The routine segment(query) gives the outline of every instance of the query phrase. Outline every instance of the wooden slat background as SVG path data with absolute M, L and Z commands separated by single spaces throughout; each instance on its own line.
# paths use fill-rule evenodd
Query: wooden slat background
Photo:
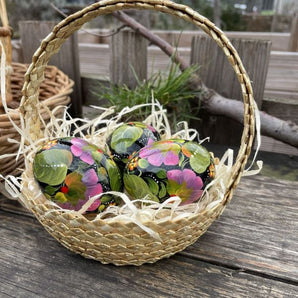
M 195 36 L 193 40 L 191 51 L 190 65 L 195 64 L 201 66 L 198 73 L 205 85 L 209 88 L 215 90 L 224 97 L 236 100 L 242 100 L 242 91 L 237 77 L 221 48 L 208 36 Z M 251 81 L 254 91 L 254 98 L 259 108 L 261 108 L 264 95 L 264 91 L 268 68 L 271 45 L 271 41 L 238 39 L 231 38 L 230 40 L 240 56 Z M 199 116 L 201 120 L 198 126 L 201 138 L 210 137 L 212 141 L 218 144 L 237 145 L 241 142 L 241 137 L 243 129 L 243 125 L 225 116 L 215 116 L 201 109 L 201 112 Z
M 290 98 L 294 98 L 298 100 L 298 52 L 290 52 L 272 51 L 270 57 L 268 74 L 265 87 L 265 96 L 269 97 Z
M 290 33 L 252 32 L 235 32 L 229 31 L 225 34 L 230 38 L 238 38 L 260 40 L 270 40 L 272 43 L 272 50 L 277 51 L 287 51 L 290 38 Z M 172 44 L 172 45 L 182 47 L 191 47 L 191 41 L 193 36 L 204 35 L 206 34 L 201 31 L 193 31 L 187 30 L 183 31 L 175 30 L 168 31 L 162 30 L 150 30 L 154 33 Z M 110 31 L 107 29 L 89 29 L 85 30 L 79 30 L 79 43 L 104 43 L 108 44 L 110 37 L 102 36 L 98 35 L 107 35 Z M 91 34 L 85 33 L 90 32 Z
M 298 91 L 298 52 L 286 52 L 290 37 L 290 33 L 274 33 L 240 32 L 227 32 L 228 37 L 269 40 L 272 42 L 272 50 L 270 55 L 267 79 L 266 80 L 263 104 L 262 108 L 264 111 L 286 120 L 291 120 L 298 123 L 297 115 Z M 109 80 L 110 56 L 110 52 L 108 43 L 110 38 L 102 36 L 101 37 L 88 34 L 85 32 L 79 31 L 79 49 L 80 69 L 81 77 L 86 78 L 94 78 L 98 79 Z M 179 46 L 178 50 L 180 54 L 186 61 L 190 61 L 191 49 L 190 51 L 191 38 L 195 35 L 201 35 L 203 32 L 186 31 L 182 33 L 178 31 L 172 31 L 168 32 L 162 31 L 156 31 L 154 32 L 173 44 L 177 44 L 179 39 Z M 154 46 L 148 46 L 148 78 L 154 72 L 161 70 L 165 70 L 169 64 L 170 60 L 160 49 Z M 298 149 L 281 143 L 270 138 L 263 138 L 262 150 L 298 155 Z M 23 57 L 21 47 L 18 41 L 13 41 L 13 60 L 17 62 L 23 62 Z M 106 34 L 107 30 L 97 30 L 90 30 L 94 33 L 104 32 Z M 280 105 L 283 107 L 276 113 L 276 105 Z M 269 102 L 273 100 L 279 104 Z M 87 41 L 91 43 L 82 42 Z
M 298 52 L 285 52 L 290 36 L 288 33 L 271 33 L 229 32 L 226 34 L 230 37 L 248 38 L 271 40 L 272 44 L 272 49 L 269 62 L 268 74 L 265 87 L 265 97 L 288 98 L 293 98 L 298 99 Z M 81 76 L 86 77 L 108 78 L 110 57 L 108 44 L 109 38 L 90 35 L 85 32 L 79 32 L 79 56 L 80 60 Z M 150 46 L 148 50 L 148 71 L 150 76 L 152 65 L 155 70 L 164 70 L 169 63 L 169 59 L 158 47 Z M 189 61 L 190 53 L 191 37 L 195 35 L 200 35 L 200 32 L 195 34 L 193 31 L 187 31 L 180 35 L 180 45 L 178 50 L 183 58 Z M 13 41 L 13 60 L 17 62 L 22 62 L 23 58 L 20 45 L 17 41 Z M 179 39 L 179 32 L 174 31 L 168 32 L 160 31 L 160 35 L 175 44 L 175 40 Z M 98 29 L 90 31 L 98 33 Z M 86 43 L 82 41 L 88 41 L 91 43 Z M 101 31 L 106 32 L 106 29 Z M 102 42 L 99 45 L 98 41 Z
M 265 88 L 265 97 L 288 98 L 293 98 L 298 99 L 298 53 L 294 52 L 287 52 L 271 51 L 269 62 L 268 73 Z M 84 77 L 88 77 L 107 78 L 109 71 L 109 46 L 106 44 L 92 44 L 80 43 L 79 48 L 81 75 Z M 157 47 L 151 45 L 148 49 L 148 76 L 152 72 L 152 68 L 156 71 L 161 70 L 165 70 L 169 63 L 169 58 Z M 190 48 L 184 47 L 180 48 L 177 48 L 182 57 L 188 62 L 190 58 Z

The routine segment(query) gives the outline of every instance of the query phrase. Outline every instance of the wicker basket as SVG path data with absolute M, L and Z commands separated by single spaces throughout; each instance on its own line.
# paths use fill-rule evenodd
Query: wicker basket
M 234 191 L 239 181 L 250 153 L 254 135 L 254 105 L 251 84 L 237 53 L 223 32 L 207 19 L 187 6 L 179 5 L 169 1 L 153 0 L 105 0 L 94 4 L 68 17 L 57 25 L 52 32 L 42 43 L 39 49 L 35 54 L 31 65 L 27 73 L 24 86 L 21 107 L 25 121 L 30 126 L 31 138 L 37 140 L 42 137 L 42 132 L 38 128 L 38 117 L 36 109 L 40 85 L 43 79 L 44 67 L 53 53 L 58 51 L 63 42 L 75 31 L 79 29 L 83 24 L 97 16 L 124 9 L 150 9 L 170 14 L 190 22 L 203 29 L 221 47 L 231 64 L 239 80 L 243 92 L 244 112 L 244 129 L 241 143 L 237 158 L 231 170 L 226 186 L 226 191 L 223 199 L 212 207 L 192 216 L 158 222 L 147 222 L 146 226 L 160 236 L 158 241 L 132 221 L 116 221 L 109 223 L 103 219 L 98 219 L 91 221 L 76 212 L 66 212 L 45 201 L 39 200 L 39 191 L 24 182 L 22 193 L 27 205 L 32 211 L 48 232 L 67 248 L 86 257 L 101 261 L 103 263 L 112 263 L 118 265 L 132 264 L 139 265 L 148 262 L 154 262 L 164 257 L 168 257 L 185 248 L 196 241 L 222 212 L 227 204 L 231 199 Z
M 22 89 L 24 82 L 25 74 L 28 68 L 28 65 L 17 63 L 12 63 L 13 72 L 12 70 L 10 85 L 11 87 L 12 101 L 7 104 L 12 108 L 8 114 L 5 114 L 0 108 L 0 155 L 12 154 L 17 152 L 19 145 L 10 143 L 8 139 L 20 140 L 20 136 L 13 126 L 9 119 L 10 116 L 16 124 L 20 125 L 20 115 L 19 106 L 22 95 Z M 72 91 L 73 82 L 64 73 L 54 66 L 46 66 L 44 72 L 45 78 L 40 87 L 40 91 L 38 94 L 40 100 L 46 108 L 52 110 L 59 105 L 62 108 L 55 111 L 55 116 L 61 116 L 64 112 L 63 106 L 66 106 L 70 101 L 69 95 Z M 12 175 L 16 175 L 20 173 L 19 167 L 23 167 L 23 158 L 20 158 L 16 161 L 15 157 L 9 157 L 0 159 L 0 172 L 3 176 L 11 174 Z M 44 120 L 47 121 L 50 117 L 48 113 L 44 113 Z

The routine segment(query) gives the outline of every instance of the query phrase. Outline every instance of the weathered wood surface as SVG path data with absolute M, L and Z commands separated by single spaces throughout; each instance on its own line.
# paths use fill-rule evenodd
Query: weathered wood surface
M 22 215 L 17 215 L 14 210 L 7 212 L 0 207 L 0 285 L 1 296 L 34 297 L 71 297 L 239 297 L 298 297 L 298 217 L 298 183 L 257 176 L 252 178 L 243 178 L 231 202 L 222 215 L 196 243 L 179 254 L 159 262 L 138 267 L 116 267 L 112 265 L 103 265 L 97 262 L 85 259 L 68 251 L 52 238 L 39 224 L 36 219 Z
M 263 101 L 262 106 L 262 110 L 274 116 L 279 117 L 279 118 L 287 121 L 291 121 L 298 124 L 298 100 L 292 99 L 281 99 L 271 98 L 273 99 L 268 98 Z
M 296 283 L 298 282 L 298 235 L 297 231 L 298 225 L 298 182 L 269 179 L 261 176 L 251 178 L 243 178 L 230 205 L 226 209 L 224 214 L 197 243 L 186 250 L 183 254 L 190 256 L 197 257 L 201 260 L 210 261 L 222 264 L 247 271 L 251 271 L 282 279 L 289 280 Z
M 142 81 L 147 79 L 147 49 L 148 41 L 139 34 L 131 30 L 122 30 L 117 34 L 112 36 L 110 46 L 110 78 L 112 83 L 121 85 L 124 84 L 131 88 L 135 88 L 138 84 L 138 80 Z
M 262 105 L 262 110 L 267 113 L 274 116 L 287 121 L 291 121 L 298 124 L 298 99 L 292 99 L 264 98 Z M 262 136 L 262 141 L 261 148 L 270 152 L 277 152 L 281 153 L 294 155 L 298 156 L 298 148 L 283 143 L 279 141 L 269 137 Z
M 267 279 L 237 270 L 221 267 L 178 255 L 151 265 L 146 265 L 139 267 L 119 267 L 103 265 L 94 261 L 84 259 L 67 251 L 53 239 L 45 233 L 35 220 L 21 217 L 16 218 L 11 215 L 0 212 L 1 225 L 1 231 L 5 230 L 6 237 L 9 237 L 9 241 L 3 239 L 0 249 L 1 254 L 0 281 L 1 285 L 0 292 L 3 296 L 26 297 L 169 297 L 249 297 L 252 293 L 254 297 L 288 297 L 295 295 L 296 287 L 279 281 Z
M 238 79 L 221 48 L 208 36 L 198 36 L 193 39 L 190 62 L 192 64 L 198 64 L 200 67 L 199 74 L 206 86 L 215 90 L 225 97 L 234 99 L 241 100 L 242 96 L 242 91 L 240 87 Z M 236 39 L 234 38 L 230 40 L 237 51 L 248 74 L 251 81 L 254 92 L 254 98 L 260 108 L 263 98 L 269 62 L 271 46 L 271 42 L 263 41 Z
M 207 87 L 215 90 L 225 97 L 237 100 L 242 100 L 242 91 L 237 76 L 229 63 L 226 56 L 220 47 L 208 36 L 197 36 L 193 38 L 190 62 L 191 65 L 195 64 L 200 66 L 198 73 Z M 260 109 L 264 95 L 265 84 L 267 75 L 271 46 L 271 42 L 265 41 L 246 40 L 240 39 L 231 39 L 231 42 L 237 51 L 248 74 L 251 81 L 254 92 L 254 98 Z M 227 117 L 221 116 L 213 116 L 210 122 L 211 114 L 202 111 L 202 125 L 201 136 L 205 137 L 209 136 L 213 142 L 222 144 L 235 145 L 240 144 L 243 126 Z M 233 131 L 232 135 L 225 133 L 227 131 Z
M 80 73 L 80 65 L 78 49 L 78 42 L 77 33 L 74 33 L 68 38 L 62 46 L 59 52 L 52 57 L 49 64 L 56 66 L 66 74 L 75 82 L 73 94 L 71 94 L 72 104 L 70 108 L 71 114 L 75 117 L 82 115 L 82 95 Z M 40 45 L 41 41 L 51 32 L 56 23 L 55 21 L 22 21 L 19 23 L 20 37 L 21 35 L 22 53 L 23 63 L 31 63 L 33 55 Z
M 271 51 L 269 61 L 267 77 L 265 87 L 265 97 L 274 98 L 289 98 L 298 99 L 298 87 L 297 83 L 298 77 L 298 53 L 290 52 L 283 52 Z M 108 78 L 109 69 L 110 51 L 108 44 L 94 44 L 80 43 L 79 47 L 81 75 L 84 77 Z M 151 71 L 165 70 L 169 63 L 169 57 L 156 47 L 150 46 L 148 49 L 148 76 L 153 72 Z M 180 55 L 187 61 L 189 60 L 191 55 L 190 48 L 184 47 L 186 48 L 178 48 Z
M 109 45 L 103 44 L 79 44 L 79 49 L 81 68 L 81 77 L 91 77 L 101 79 L 109 79 L 110 52 Z M 165 71 L 169 68 L 170 61 L 169 57 L 164 53 L 156 46 L 148 46 L 147 57 L 148 64 L 147 71 L 147 77 L 158 71 Z M 190 57 L 190 48 L 179 48 L 179 53 L 187 62 Z
M 272 41 L 272 51 L 288 51 L 288 46 L 290 38 L 290 33 L 268 32 L 257 32 L 225 31 L 226 35 L 230 38 L 237 38 L 250 39 Z M 197 30 L 193 31 L 189 30 L 185 30 L 181 32 L 181 30 L 150 30 L 155 34 L 166 40 L 166 41 L 175 46 L 184 47 L 190 47 L 193 36 L 204 35 L 205 33 L 201 31 Z M 103 43 L 108 44 L 110 39 L 109 33 L 112 31 L 108 29 L 92 28 L 94 29 L 80 30 L 78 32 L 79 43 Z
M 268 74 L 266 82 L 265 91 L 265 97 L 288 98 L 298 99 L 298 82 L 297 84 L 298 76 L 298 52 L 276 52 L 271 53 L 269 64 Z
M 262 136 L 261 149 L 261 150 L 269 152 L 273 152 L 277 153 L 286 154 L 292 156 L 298 156 L 298 148 L 295 147 L 284 143 L 278 140 L 276 140 L 273 138 L 265 136 Z
M 298 75 L 298 53 L 292 52 L 271 51 L 270 56 L 268 71 L 265 88 L 265 97 L 274 98 L 287 98 L 298 99 L 298 87 L 297 83 Z M 79 49 L 80 71 L 82 77 L 93 77 L 109 79 L 110 50 L 108 44 L 86 43 L 79 43 Z M 148 71 L 147 75 L 151 75 L 152 71 L 165 70 L 169 63 L 169 59 L 161 50 L 151 45 L 148 49 Z M 23 62 L 22 53 L 20 50 L 20 45 L 17 41 L 13 41 L 13 53 L 14 61 L 19 62 Z M 179 47 L 178 50 L 182 57 L 187 61 L 190 59 L 190 47 Z
M 289 41 L 288 50 L 289 51 L 297 52 L 298 50 L 298 17 L 297 13 L 296 13 L 293 18 L 291 28 L 291 33 Z

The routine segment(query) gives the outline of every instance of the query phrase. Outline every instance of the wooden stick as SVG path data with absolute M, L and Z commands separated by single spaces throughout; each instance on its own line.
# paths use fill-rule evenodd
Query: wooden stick
M 182 59 L 177 51 L 175 51 L 171 45 L 162 39 L 158 36 L 152 33 L 144 26 L 123 12 L 119 11 L 117 12 L 113 12 L 112 14 L 118 19 L 133 29 L 137 31 L 143 36 L 151 42 L 151 43 L 156 45 L 162 49 L 162 51 L 172 58 L 175 63 L 179 64 L 181 71 L 185 70 L 188 66 L 188 64 Z
M 6 101 L 8 104 L 12 101 L 11 84 L 11 73 L 12 55 L 11 34 L 11 28 L 10 30 L 8 19 L 6 5 L 5 0 L 0 0 L 0 16 L 3 27 L 0 33 L 1 33 L 0 39 L 3 45 L 6 56 L 6 61 L 7 71 L 5 79 L 6 81 Z M 0 108 L 2 105 L 2 100 L 0 95 Z
M 1 18 L 2 23 L 3 27 L 8 27 L 9 25 L 8 19 L 6 6 L 5 1 L 6 0 L 1 0 L 0 2 Z

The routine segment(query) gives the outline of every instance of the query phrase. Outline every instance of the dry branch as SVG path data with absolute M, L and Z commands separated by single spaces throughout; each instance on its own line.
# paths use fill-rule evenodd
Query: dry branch
M 199 89 L 203 91 L 200 99 L 202 103 L 202 107 L 212 114 L 219 115 L 223 115 L 231 118 L 241 123 L 243 122 L 243 104 L 242 102 L 226 98 L 205 86 L 198 76 L 193 76 L 191 84 L 192 88 L 197 90 Z M 288 144 L 298 148 L 298 125 L 292 122 L 282 120 L 261 111 L 260 113 L 261 121 L 261 133 L 264 135 L 269 136 Z M 179 64 L 181 71 L 185 70 L 189 66 L 172 46 L 164 40 L 154 34 L 145 27 L 123 12 L 113 12 L 113 15 L 128 26 L 137 31 L 153 44 L 159 47 L 165 53 L 172 58 L 174 62 Z
M 118 12 L 114 12 L 112 13 L 115 17 L 126 25 L 130 27 L 138 32 L 147 39 L 153 44 L 157 45 L 164 53 L 171 57 L 175 63 L 179 64 L 180 68 L 182 71 L 188 67 L 188 65 L 180 56 L 178 52 L 174 50 L 172 46 L 164 40 L 150 31 L 144 26 L 123 12 L 119 11 Z

